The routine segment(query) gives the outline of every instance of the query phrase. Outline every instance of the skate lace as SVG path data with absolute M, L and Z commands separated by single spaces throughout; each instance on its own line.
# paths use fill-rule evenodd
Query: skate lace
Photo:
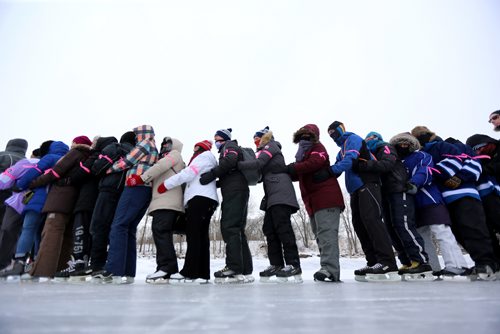
M 228 266 L 226 266 L 222 269 L 218 271 L 220 272 L 225 272 L 231 270 Z
M 378 263 L 377 263 L 370 268 L 375 269 L 380 269 L 384 266 L 382 264 Z
M 277 268 L 277 266 L 271 265 L 267 267 L 264 271 L 271 271 Z
M 286 272 L 294 270 L 294 266 L 292 265 L 285 265 L 287 266 L 283 267 L 282 271 L 285 271 Z
M 75 264 L 77 264 L 73 261 L 71 260 L 67 262 L 68 266 L 66 269 L 61 270 L 61 272 L 67 273 L 65 272 L 70 272 L 74 271 L 75 267 Z

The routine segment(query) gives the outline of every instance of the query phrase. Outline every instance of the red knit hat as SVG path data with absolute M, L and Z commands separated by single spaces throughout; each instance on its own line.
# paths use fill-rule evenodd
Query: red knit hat
M 76 144 L 84 144 L 90 146 L 92 145 L 92 141 L 86 136 L 78 136 L 74 138 L 72 142 Z
M 195 147 L 198 146 L 202 148 L 202 149 L 206 151 L 210 151 L 212 147 L 212 142 L 207 140 L 204 140 L 195 144 Z

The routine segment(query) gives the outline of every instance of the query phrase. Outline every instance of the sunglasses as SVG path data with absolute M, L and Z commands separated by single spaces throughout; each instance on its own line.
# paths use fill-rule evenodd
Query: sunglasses
M 494 121 L 496 121 L 500 116 L 500 115 L 497 114 L 495 115 L 490 118 L 488 122 L 491 123 Z

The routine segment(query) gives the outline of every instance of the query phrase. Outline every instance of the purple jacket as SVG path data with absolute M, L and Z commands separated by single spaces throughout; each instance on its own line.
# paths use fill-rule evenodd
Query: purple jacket
M 0 175 L 0 190 L 8 189 L 15 185 L 16 181 L 24 175 L 27 171 L 39 161 L 39 159 L 22 159 L 6 170 Z M 23 191 L 19 192 L 13 192 L 13 195 L 8 198 L 4 203 L 14 209 L 17 213 L 22 214 L 25 205 L 22 203 L 24 195 L 28 191 Z

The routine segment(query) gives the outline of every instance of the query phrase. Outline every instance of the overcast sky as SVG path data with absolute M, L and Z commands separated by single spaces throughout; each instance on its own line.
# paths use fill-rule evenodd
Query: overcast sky
M 152 124 L 159 138 L 170 134 L 185 143 L 184 158 L 189 159 L 193 143 L 211 137 L 217 129 L 231 127 L 235 138 L 243 145 L 252 146 L 255 131 L 269 125 L 283 145 L 287 162 L 292 161 L 297 147 L 291 143 L 292 133 L 306 123 L 316 123 L 322 131 L 322 139 L 333 158 L 338 149 L 326 134 L 327 127 L 334 120 L 344 121 L 347 130 L 363 135 L 375 129 L 387 139 L 416 125 L 426 125 L 444 138 L 453 136 L 462 140 L 475 133 L 484 133 L 497 138 L 487 121 L 489 113 L 500 108 L 500 1 L 439 1 L 121 1 L 0 1 L 0 100 L 1 120 L 0 143 L 2 150 L 9 138 L 22 137 L 29 141 L 31 150 L 47 139 L 69 141 L 77 135 L 119 135 L 135 126 L 142 124 Z

